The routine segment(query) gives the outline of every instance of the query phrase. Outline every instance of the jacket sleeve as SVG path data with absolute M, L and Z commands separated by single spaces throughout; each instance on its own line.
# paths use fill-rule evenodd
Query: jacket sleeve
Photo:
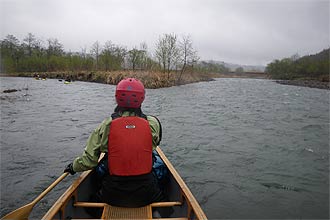
M 152 116 L 147 116 L 151 130 L 153 142 L 153 149 L 155 149 L 159 144 L 161 140 L 161 126 L 160 122 L 156 117 Z
M 73 163 L 73 170 L 76 172 L 80 172 L 84 171 L 89 170 L 97 166 L 99 157 L 102 151 L 103 152 L 107 152 L 108 138 L 109 130 L 109 126 L 111 122 L 111 118 L 104 120 L 90 135 L 85 148 L 81 156 L 76 158 Z

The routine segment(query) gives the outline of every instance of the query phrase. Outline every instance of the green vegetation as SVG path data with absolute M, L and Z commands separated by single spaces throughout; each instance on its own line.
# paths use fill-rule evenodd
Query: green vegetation
M 212 61 L 206 62 L 207 61 L 203 61 L 199 63 L 197 67 L 196 65 L 196 70 L 197 68 L 199 72 L 210 73 L 224 73 L 222 74 L 230 73 L 230 69 L 226 67 L 222 64 L 217 63 Z
M 82 81 L 95 82 L 100 83 L 111 84 L 115 85 L 121 80 L 125 78 L 132 77 L 140 79 L 143 83 L 145 87 L 153 89 L 157 88 L 168 87 L 177 85 L 177 79 L 175 74 L 171 74 L 169 79 L 167 78 L 167 74 L 159 71 L 152 72 L 148 71 L 130 71 L 124 70 L 122 71 L 115 71 L 107 72 L 103 71 L 89 72 L 85 71 L 77 72 L 51 72 L 43 73 L 39 76 L 42 78 L 68 79 Z M 182 78 L 182 82 L 186 84 L 191 83 L 203 81 L 207 81 L 214 80 L 210 77 L 213 75 L 209 74 L 196 73 L 183 74 Z M 10 76 L 29 77 L 34 77 L 34 73 L 30 72 L 20 72 L 18 73 L 11 73 Z
M 289 80 L 297 80 L 295 79 L 304 80 L 317 80 L 325 82 L 329 82 L 329 49 L 325 49 L 319 53 L 312 55 L 306 56 L 299 58 L 299 56 L 295 55 L 289 58 L 285 58 L 281 60 L 277 60 L 267 65 L 266 70 L 270 77 L 274 79 Z
M 210 73 L 222 73 L 228 70 L 222 66 L 220 67 L 206 62 L 198 63 L 199 58 L 196 51 L 193 46 L 190 36 L 183 36 L 180 38 L 174 34 L 166 34 L 160 36 L 153 53 L 149 51 L 146 43 L 141 43 L 140 47 L 135 46 L 131 50 L 123 46 L 116 45 L 109 41 L 102 45 L 97 41 L 92 45 L 89 51 L 83 47 L 80 52 L 66 52 L 63 45 L 57 39 L 51 38 L 47 40 L 46 44 L 30 33 L 20 42 L 14 35 L 8 35 L 0 41 L 1 57 L 0 72 L 16 76 L 32 76 L 36 74 L 42 75 L 46 75 L 51 78 L 72 78 L 72 79 L 116 84 L 117 80 L 111 80 L 114 78 L 119 79 L 124 76 L 130 76 L 134 75 L 147 79 L 146 74 L 153 75 L 148 77 L 151 79 L 150 87 L 162 87 L 188 83 L 192 82 L 209 80 L 215 76 Z M 158 82 L 154 82 L 157 78 Z
M 244 73 L 244 69 L 242 67 L 238 67 L 235 69 L 235 73 Z

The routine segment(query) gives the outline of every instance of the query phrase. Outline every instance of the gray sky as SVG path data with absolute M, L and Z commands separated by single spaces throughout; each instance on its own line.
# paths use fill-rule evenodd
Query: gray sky
M 63 44 L 66 51 L 81 51 L 85 46 L 88 52 L 92 44 L 97 40 L 102 44 L 109 40 L 114 44 L 125 46 L 129 49 L 135 46 L 139 47 L 141 42 L 146 42 L 151 53 L 160 36 L 166 33 L 174 33 L 179 36 L 190 35 L 194 46 L 202 60 L 212 59 L 231 63 L 257 65 L 265 65 L 275 59 L 287 57 L 297 53 L 301 56 L 318 52 L 329 47 L 329 0 L 172 0 L 0 0 L 0 10 L 1 40 L 7 35 L 12 34 L 21 40 L 30 32 L 45 43 L 48 38 L 56 38 Z

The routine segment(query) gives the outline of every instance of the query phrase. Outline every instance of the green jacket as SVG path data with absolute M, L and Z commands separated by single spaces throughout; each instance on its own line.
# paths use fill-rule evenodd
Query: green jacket
M 108 150 L 108 143 L 109 127 L 113 118 L 109 118 L 104 120 L 90 135 L 83 153 L 81 156 L 76 158 L 73 163 L 73 170 L 76 172 L 80 172 L 84 171 L 89 170 L 97 166 L 99 157 L 102 152 L 106 153 Z M 153 149 L 156 148 L 160 138 L 160 125 L 157 119 L 151 116 L 147 116 L 148 121 L 151 129 L 153 142 Z M 130 116 L 134 116 L 134 113 L 128 112 L 124 112 L 121 117 Z

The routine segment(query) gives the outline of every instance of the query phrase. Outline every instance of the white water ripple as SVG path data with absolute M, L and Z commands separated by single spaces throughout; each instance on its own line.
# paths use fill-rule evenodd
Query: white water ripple
M 145 113 L 155 115 L 161 120 L 163 127 L 163 140 L 160 146 L 185 180 L 210 219 L 329 219 L 329 91 L 304 87 L 280 85 L 270 80 L 238 79 L 217 79 L 216 81 L 191 84 L 182 86 L 152 90 L 148 89 L 144 106 Z M 1 90 L 29 87 L 21 93 L 0 94 L 1 112 L 1 216 L 31 201 L 57 177 L 61 175 L 65 166 L 83 151 L 89 135 L 105 118 L 110 116 L 115 106 L 114 92 L 115 86 L 94 83 L 76 82 L 66 85 L 56 80 L 41 81 L 28 78 L 9 78 L 1 77 Z M 33 211 L 32 218 L 39 219 L 73 180 L 76 176 L 69 176 L 50 193 Z

